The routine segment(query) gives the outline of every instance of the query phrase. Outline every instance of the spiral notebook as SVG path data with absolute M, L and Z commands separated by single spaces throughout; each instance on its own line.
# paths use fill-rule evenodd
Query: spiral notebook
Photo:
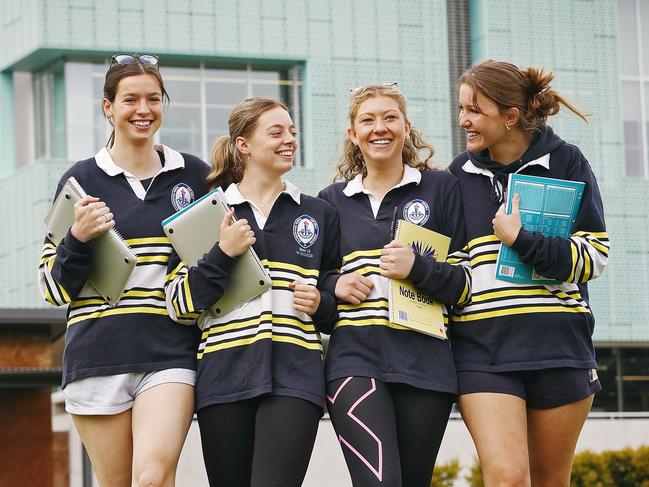
M 162 223 L 163 229 L 182 261 L 189 266 L 194 266 L 213 246 L 219 239 L 220 226 L 224 215 L 229 210 L 221 189 L 217 188 L 182 210 L 166 219 Z M 214 317 L 220 317 L 244 303 L 258 296 L 271 287 L 272 283 L 271 279 L 255 252 L 251 247 L 238 258 L 229 278 L 223 296 L 209 310 Z
M 391 322 L 408 328 L 415 331 L 441 339 L 447 339 L 444 321 L 442 305 L 429 296 L 418 290 L 409 280 L 392 278 L 390 282 L 389 293 L 389 313 Z M 446 236 L 404 220 L 397 220 L 395 228 L 394 239 L 411 247 L 413 251 L 423 256 L 428 256 L 441 262 L 446 260 L 451 239 Z
M 89 244 L 91 248 L 91 269 L 88 282 L 110 306 L 115 306 L 121 297 L 129 277 L 136 263 L 136 257 L 118 232 L 113 228 L 93 240 Z M 83 198 L 86 194 L 82 187 L 74 177 L 70 177 L 63 186 L 44 220 L 47 227 L 47 236 L 56 246 L 63 239 L 74 222 L 74 204 Z

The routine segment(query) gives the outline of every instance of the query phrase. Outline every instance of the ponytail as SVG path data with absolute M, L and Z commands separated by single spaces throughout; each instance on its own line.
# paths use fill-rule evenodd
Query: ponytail
M 210 190 L 220 186 L 224 191 L 231 183 L 238 183 L 243 178 L 243 164 L 240 158 L 240 154 L 231 138 L 227 134 L 218 138 L 211 149 L 210 159 L 212 168 L 206 178 L 206 182 Z

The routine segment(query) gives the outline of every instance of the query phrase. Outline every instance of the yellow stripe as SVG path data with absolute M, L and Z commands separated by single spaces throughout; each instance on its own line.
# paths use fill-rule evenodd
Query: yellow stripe
M 359 304 L 348 304 L 350 303 L 338 304 L 337 309 L 341 311 L 358 309 L 376 307 L 383 307 L 388 308 L 389 305 L 388 300 L 376 300 L 378 301 L 366 302 L 362 302 Z
M 185 265 L 182 261 L 181 261 L 177 266 L 171 273 L 167 274 L 166 279 L 168 281 L 172 280 L 176 275 Z
M 122 299 L 126 297 L 154 297 L 165 298 L 165 293 L 162 291 L 154 291 L 132 290 L 125 291 L 122 296 Z
M 196 310 L 194 307 L 190 289 L 189 286 L 189 281 L 188 276 L 185 276 L 184 280 L 183 281 L 183 287 L 185 291 L 186 307 L 189 313 L 190 312 L 195 312 Z
M 56 302 L 51 295 L 47 286 L 45 286 L 46 298 L 45 296 L 46 301 L 56 306 L 57 306 L 61 303 Z
M 291 279 L 272 279 L 272 286 L 273 288 L 280 287 L 287 287 L 294 281 Z
M 342 261 L 343 265 L 352 260 L 358 257 L 373 258 L 381 255 L 382 249 L 375 249 L 373 250 L 361 250 L 350 253 L 343 257 Z
M 224 349 L 236 347 L 250 344 L 263 339 L 271 339 L 273 334 L 269 331 L 265 331 L 253 337 L 245 338 L 229 342 L 224 343 L 220 343 L 205 347 L 204 351 L 197 354 L 197 358 L 201 359 L 204 354 Z
M 164 237 L 150 237 L 146 238 L 127 239 L 126 242 L 129 245 L 142 245 L 147 244 L 151 245 L 160 244 L 170 244 L 169 238 Z
M 300 266 L 295 265 L 282 262 L 267 261 L 266 265 L 272 269 L 277 270 L 286 270 L 293 271 L 310 276 L 317 277 L 319 276 L 319 270 L 315 269 L 307 269 Z
M 596 241 L 589 241 L 590 244 L 595 248 L 601 252 L 608 257 L 609 248 Z
M 607 232 L 595 232 L 579 231 L 572 234 L 575 236 L 591 236 L 598 239 L 608 239 L 609 237 Z
M 408 328 L 392 323 L 388 319 L 375 317 L 363 320 L 357 320 L 341 319 L 336 323 L 335 328 L 346 326 L 355 326 L 359 327 L 368 326 L 384 326 L 395 329 L 402 330 L 407 330 Z
M 461 296 L 457 303 L 459 303 L 457 304 L 463 303 L 467 300 L 469 291 L 468 281 L 466 279 L 465 281 L 465 285 Z
M 587 251 L 587 249 L 582 247 L 583 252 L 584 256 L 584 274 L 582 278 L 581 282 L 587 282 L 591 277 L 591 257 L 590 255 Z
M 478 264 L 485 262 L 492 261 L 495 263 L 497 259 L 497 253 L 490 253 L 488 254 L 481 255 L 479 256 L 471 259 L 471 266 L 473 267 L 477 265 Z
M 50 272 L 52 269 L 56 258 L 56 254 L 49 258 L 47 262 L 47 266 Z
M 313 343 L 307 342 L 299 338 L 295 337 L 282 336 L 272 335 L 272 341 L 277 342 L 289 343 L 295 345 L 312 350 L 321 350 L 322 348 L 320 343 Z
M 488 242 L 500 242 L 500 240 L 494 235 L 486 235 L 488 236 L 479 237 L 472 240 L 468 243 L 469 248 L 470 248 L 477 245 Z
M 364 276 L 365 276 L 370 273 L 376 273 L 380 272 L 380 267 L 377 265 L 368 265 L 366 266 L 354 269 L 353 271 L 348 271 L 350 272 L 354 272 L 359 273 Z
M 473 314 L 471 315 L 453 316 L 453 321 L 464 322 L 491 318 L 510 315 L 544 313 L 589 313 L 589 310 L 583 307 L 567 308 L 558 306 L 554 307 L 548 306 L 542 307 L 525 307 L 505 309 Z
M 567 282 L 573 282 L 575 278 L 575 273 L 577 262 L 578 257 L 578 253 L 576 244 L 572 241 L 570 241 L 571 250 L 572 262 L 571 271 L 569 277 L 568 276 Z
M 313 323 L 304 323 L 296 319 L 284 317 L 273 317 L 273 325 L 277 324 L 280 325 L 291 325 L 301 329 L 302 331 L 307 332 L 315 332 L 315 327 Z
M 59 290 L 63 296 L 64 300 L 65 303 L 69 303 L 72 301 L 69 295 L 65 289 L 61 284 L 57 283 L 56 284 L 59 289 Z
M 562 291 L 557 291 L 553 292 L 545 288 L 541 289 L 530 289 L 518 288 L 520 289 L 496 291 L 485 293 L 487 294 L 472 297 L 471 303 L 477 303 L 489 300 L 493 298 L 512 297 L 524 296 L 541 297 L 549 296 L 564 299 L 581 299 L 579 292 L 573 293 L 577 296 L 571 296 Z
M 162 291 L 150 291 L 134 290 L 130 290 L 123 293 L 120 299 L 124 299 L 130 297 L 158 297 L 164 299 L 166 294 Z M 71 303 L 70 308 L 79 308 L 84 306 L 93 305 L 99 305 L 106 304 L 105 300 L 101 298 L 87 298 L 83 299 L 78 299 Z
M 43 246 L 43 250 L 48 249 L 56 249 L 56 246 L 54 244 L 50 243 L 45 243 Z
M 140 313 L 147 314 L 168 315 L 167 310 L 165 309 L 149 308 L 138 307 L 134 308 L 114 308 L 70 319 L 68 322 L 68 326 L 75 324 L 79 322 L 91 319 L 115 315 L 130 314 Z
M 260 325 L 262 321 L 267 321 L 267 322 L 272 320 L 272 313 L 264 313 L 258 317 L 254 317 L 244 321 L 240 322 L 232 323 L 223 325 L 217 324 L 213 326 L 209 329 L 203 332 L 201 339 L 203 340 L 212 335 L 218 334 L 224 332 L 244 328 L 253 324 Z
M 169 256 L 167 255 L 159 255 L 155 256 L 138 256 L 137 259 L 137 263 L 152 262 L 164 263 L 166 264 L 169 260 Z

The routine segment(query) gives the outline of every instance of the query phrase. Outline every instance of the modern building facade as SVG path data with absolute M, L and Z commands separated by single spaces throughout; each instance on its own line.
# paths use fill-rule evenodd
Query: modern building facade
M 0 266 L 5 276 L 0 287 L 0 308 L 44 308 L 34 278 L 44 231 L 43 221 L 60 175 L 73 161 L 93 155 L 106 141 L 109 129 L 100 109 L 103 79 L 110 55 L 120 52 L 158 54 L 170 99 L 159 141 L 207 159 L 212 141 L 226 131 L 226 116 L 234 104 L 251 95 L 273 96 L 289 104 L 300 135 L 301 151 L 289 178 L 311 194 L 329 183 L 345 131 L 349 90 L 369 82 L 397 82 L 409 99 L 411 120 L 436 148 L 436 162 L 444 167 L 462 147 L 463 134 L 456 128 L 456 78 L 471 62 L 489 58 L 507 60 L 522 66 L 537 65 L 555 73 L 555 87 L 579 107 L 592 114 L 588 124 L 563 111 L 551 123 L 565 139 L 581 147 L 594 169 L 603 195 L 612 251 L 606 275 L 590 284 L 591 301 L 597 320 L 595 335 L 604 390 L 595 401 L 595 411 L 649 411 L 649 298 L 649 28 L 649 5 L 642 0 L 490 0 L 352 0 L 103 0 L 9 0 L 0 2 L 0 190 L 6 204 L 0 205 Z

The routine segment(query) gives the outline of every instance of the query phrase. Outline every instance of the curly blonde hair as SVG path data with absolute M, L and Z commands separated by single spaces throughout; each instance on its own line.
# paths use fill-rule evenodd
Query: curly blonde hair
M 349 123 L 353 126 L 355 118 L 362 103 L 371 98 L 381 96 L 386 96 L 392 98 L 397 102 L 399 109 L 408 123 L 409 121 L 407 115 L 407 100 L 395 85 L 371 84 L 353 90 L 348 111 Z M 402 159 L 404 163 L 414 168 L 422 170 L 433 170 L 438 169 L 431 160 L 434 154 L 434 148 L 424 140 L 419 130 L 411 126 L 410 135 L 406 137 L 402 151 Z M 352 142 L 347 136 L 344 141 L 342 153 L 336 167 L 336 174 L 333 181 L 348 181 L 360 174 L 366 176 L 367 170 L 363 155 L 359 147 Z M 426 153 L 423 159 L 421 153 L 422 149 Z

